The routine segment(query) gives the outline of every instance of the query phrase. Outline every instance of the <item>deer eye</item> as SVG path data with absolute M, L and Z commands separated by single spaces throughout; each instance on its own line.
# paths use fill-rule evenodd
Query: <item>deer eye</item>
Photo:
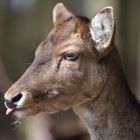
M 68 52 L 70 53 L 65 53 L 64 58 L 65 60 L 74 61 L 78 59 L 79 55 L 77 52 Z

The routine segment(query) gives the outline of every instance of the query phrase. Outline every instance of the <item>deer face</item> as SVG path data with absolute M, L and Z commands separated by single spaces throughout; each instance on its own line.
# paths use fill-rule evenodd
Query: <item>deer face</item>
M 45 110 L 48 113 L 52 113 L 79 105 L 91 99 L 96 97 L 101 90 L 105 79 L 106 75 L 103 71 L 98 61 L 111 50 L 109 46 L 112 39 L 114 26 L 114 22 L 113 18 L 112 9 L 108 7 L 104 9 L 95 15 L 91 22 L 85 18 L 76 17 L 70 12 L 61 4 L 57 4 L 53 11 L 53 17 L 54 27 L 43 42 L 39 45 L 36 51 L 34 60 L 30 67 L 26 71 L 18 81 L 6 92 L 5 97 L 5 104 L 7 108 L 7 114 L 14 113 L 18 117 L 22 118 L 22 117 L 35 114 Z

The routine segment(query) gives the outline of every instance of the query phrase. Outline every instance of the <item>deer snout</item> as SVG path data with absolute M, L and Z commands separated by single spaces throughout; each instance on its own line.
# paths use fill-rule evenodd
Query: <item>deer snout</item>
M 4 99 L 5 97 L 5 105 L 8 111 L 8 109 L 10 109 L 15 110 L 23 108 L 28 105 L 30 101 L 29 102 L 30 98 L 29 95 L 30 95 L 28 91 L 23 88 L 23 87 L 21 88 L 17 85 L 13 85 L 5 94 Z M 15 87 L 19 87 L 18 89 Z
M 9 100 L 5 99 L 5 106 L 8 108 L 16 108 L 18 104 L 18 103 L 21 99 L 22 98 L 22 94 L 20 92 L 18 93 L 13 97 L 10 99 Z
M 20 93 L 22 92 L 17 92 L 17 93 L 11 96 L 11 93 L 9 96 L 8 91 L 5 96 L 5 103 L 4 101 L 5 106 L 7 109 L 6 114 L 8 115 L 12 113 L 18 108 L 19 108 L 19 103 L 22 104 L 20 103 L 23 97 L 24 96 Z

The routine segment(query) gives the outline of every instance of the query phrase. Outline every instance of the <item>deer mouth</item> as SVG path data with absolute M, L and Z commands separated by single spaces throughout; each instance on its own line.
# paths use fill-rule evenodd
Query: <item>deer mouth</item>
M 11 108 L 7 107 L 6 114 L 7 115 L 11 115 L 16 114 L 21 112 L 25 112 L 29 109 L 27 107 L 19 108 Z
M 17 108 L 11 109 L 13 108 L 7 108 L 6 113 L 6 115 L 11 116 L 15 116 L 16 118 L 23 119 L 29 116 L 33 115 L 37 113 L 37 110 L 35 109 L 31 109 L 31 107 L 25 107 L 21 108 Z
M 6 104 L 6 101 L 5 103 L 6 111 L 6 115 L 10 115 L 21 116 L 26 116 L 27 114 L 28 111 L 29 113 L 29 106 L 27 107 L 11 107 Z
M 55 98 L 57 98 L 59 94 L 58 93 L 56 90 L 48 90 L 48 92 L 40 94 L 39 93 L 41 92 L 30 91 L 30 94 L 29 93 L 28 91 L 28 95 L 30 95 L 30 100 L 29 98 L 27 101 L 26 97 L 27 99 L 27 93 L 25 97 L 23 95 L 22 97 L 24 98 L 20 99 L 23 101 L 19 103 L 20 102 L 15 102 L 14 104 L 11 102 L 7 100 L 5 100 L 6 114 L 6 115 L 10 116 L 8 115 L 13 115 L 17 117 L 18 118 L 23 118 L 36 114 L 40 112 L 44 112 L 44 111 L 48 113 L 49 114 L 51 114 L 59 111 L 59 108 L 55 107 L 51 101 Z M 43 105 L 46 104 L 46 107 Z

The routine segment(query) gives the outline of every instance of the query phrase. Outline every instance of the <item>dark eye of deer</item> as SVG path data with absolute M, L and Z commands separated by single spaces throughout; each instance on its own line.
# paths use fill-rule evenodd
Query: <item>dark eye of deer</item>
M 78 59 L 79 55 L 78 53 L 74 52 L 69 52 L 71 53 L 67 53 L 64 55 L 64 59 L 71 61 L 74 61 Z

